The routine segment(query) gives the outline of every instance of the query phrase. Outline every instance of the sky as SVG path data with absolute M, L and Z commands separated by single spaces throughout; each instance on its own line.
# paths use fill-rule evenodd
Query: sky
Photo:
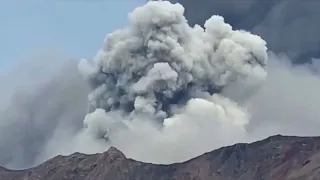
M 144 0 L 0 0 L 0 71 L 7 69 L 12 65 L 21 60 L 42 54 L 49 53 L 59 53 L 64 56 L 70 58 L 89 58 L 93 56 L 102 45 L 105 35 L 118 28 L 124 26 L 127 22 L 127 18 L 128 12 L 132 11 L 137 6 L 143 4 Z

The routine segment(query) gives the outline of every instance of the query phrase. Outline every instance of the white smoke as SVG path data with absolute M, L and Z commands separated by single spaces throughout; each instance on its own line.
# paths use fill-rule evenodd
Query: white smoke
M 254 84 L 261 84 L 266 76 L 267 51 L 266 42 L 257 36 L 245 31 L 233 30 L 230 25 L 225 23 L 223 17 L 213 16 L 205 23 L 204 29 L 199 26 L 190 27 L 184 16 L 184 8 L 179 4 L 172 4 L 166 1 L 154 1 L 136 9 L 129 15 L 130 23 L 128 27 L 117 31 L 108 35 L 103 48 L 92 61 L 82 60 L 79 65 L 79 69 L 92 87 L 92 91 L 89 95 L 89 112 L 84 120 L 85 128 L 82 136 L 90 136 L 97 140 L 99 145 L 104 141 L 105 146 L 101 146 L 104 150 L 109 146 L 115 146 L 122 150 L 130 157 L 145 161 L 161 163 L 169 163 L 186 160 L 206 151 L 245 139 L 245 127 L 249 122 L 250 115 L 245 109 L 232 100 L 218 93 L 225 87 L 238 83 L 243 84 L 249 89 L 257 87 L 244 82 L 250 81 Z M 203 137 L 211 137 L 211 142 L 204 141 Z M 183 153 L 179 152 L 183 149 Z
M 286 56 L 277 56 L 271 53 L 269 56 L 268 79 L 262 87 L 259 92 L 252 96 L 248 104 L 252 117 L 251 123 L 249 124 L 248 131 L 250 131 L 250 136 L 257 138 L 261 138 L 272 135 L 277 134 L 301 136 L 311 136 L 320 135 L 318 130 L 320 125 L 320 114 L 318 109 L 320 101 L 320 80 L 319 71 L 314 71 L 319 68 L 317 61 L 312 64 L 301 66 L 293 66 Z
M 198 26 L 190 27 L 183 15 L 185 9 L 180 5 L 163 1 L 159 2 L 150 2 L 129 14 L 130 26 L 108 34 L 104 46 L 92 60 L 82 60 L 77 67 L 91 88 L 88 98 L 88 113 L 85 112 L 87 90 L 85 82 L 79 80 L 73 65 L 51 73 L 61 75 L 43 79 L 45 83 L 29 85 L 27 94 L 22 88 L 18 89 L 25 93 L 12 99 L 10 104 L 1 104 L 4 114 L 0 119 L 0 163 L 8 167 L 26 167 L 37 164 L 59 154 L 69 154 L 75 152 L 94 153 L 106 151 L 111 145 L 120 149 L 129 157 L 143 161 L 157 163 L 167 163 L 184 161 L 219 147 L 241 142 L 250 142 L 276 134 L 301 135 L 320 135 L 318 130 L 320 114 L 318 110 L 320 100 L 318 94 L 320 90 L 318 61 L 314 59 L 310 65 L 293 66 L 286 57 L 267 53 L 266 42 L 259 37 L 240 30 L 234 30 L 219 16 L 213 16 L 205 24 L 204 28 Z M 8 76 L 6 82 L 14 81 L 21 84 L 19 73 L 18 78 Z M 2 91 L 1 95 L 5 98 L 9 92 Z M 83 127 L 78 127 L 83 119 Z M 22 70 L 27 71 L 26 65 Z
M 81 120 L 86 113 L 86 96 L 88 92 L 88 87 L 78 73 L 75 59 L 71 61 L 61 56 L 57 56 L 58 53 L 47 53 L 45 55 L 29 58 L 18 64 L 14 68 L 1 76 L 0 81 L 1 90 L 0 91 L 0 111 L 1 115 L 0 120 L 0 165 L 10 168 L 19 169 L 29 167 L 33 165 L 38 157 L 46 146 L 48 141 L 55 141 L 60 140 L 52 136 L 59 133 L 62 137 L 62 132 L 68 132 L 68 135 L 74 136 L 78 130 L 83 126 Z M 52 148 L 50 152 L 57 153 L 60 145 Z

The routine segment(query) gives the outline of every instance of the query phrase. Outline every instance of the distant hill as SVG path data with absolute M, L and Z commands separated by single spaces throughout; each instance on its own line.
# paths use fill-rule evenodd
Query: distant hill
M 0 179 L 3 180 L 320 180 L 320 137 L 287 137 L 278 135 L 250 144 L 237 144 L 233 146 L 221 148 L 188 161 L 184 163 L 180 163 L 169 165 L 157 165 L 139 162 L 131 159 L 127 159 L 124 154 L 115 148 L 111 148 L 103 154 L 87 155 L 76 153 L 69 156 L 58 156 L 34 168 L 21 171 L 11 171 L 0 167 Z

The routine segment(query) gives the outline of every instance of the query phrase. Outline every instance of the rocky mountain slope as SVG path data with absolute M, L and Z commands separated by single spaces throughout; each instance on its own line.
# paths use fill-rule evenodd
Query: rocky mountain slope
M 268 42 L 268 48 L 276 52 L 284 52 L 296 61 L 305 61 L 311 58 L 320 58 L 320 36 L 318 35 L 320 30 L 320 12 L 317 7 L 320 7 L 320 1 L 312 0 L 241 0 L 237 1 L 233 0 L 170 0 L 168 1 L 181 3 L 186 9 L 185 15 L 191 25 L 198 24 L 202 25 L 207 19 L 213 15 L 222 15 L 228 23 L 229 23 L 236 29 L 243 29 L 248 30 L 255 34 L 259 35 Z
M 290 180 L 320 180 L 320 137 L 288 137 L 277 135 L 261 141 L 249 144 L 237 144 L 233 146 L 220 148 L 220 149 L 210 152 L 186 162 L 169 165 L 157 165 L 140 162 L 126 158 L 125 155 L 115 148 L 111 148 L 103 154 L 88 155 L 77 153 L 67 156 L 58 156 L 34 168 L 20 171 L 14 171 L 3 168 L 0 168 L 0 179 L 3 180 L 189 180 Z

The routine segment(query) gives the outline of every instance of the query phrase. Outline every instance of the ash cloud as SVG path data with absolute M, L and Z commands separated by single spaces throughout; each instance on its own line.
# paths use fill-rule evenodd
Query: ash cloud
M 86 112 L 86 96 L 88 92 L 88 87 L 83 81 L 76 68 L 77 62 L 66 60 L 53 54 L 48 54 L 35 58 L 31 58 L 19 63 L 14 69 L 2 76 L 1 81 L 1 97 L 0 110 L 1 114 L 0 121 L 0 164 L 5 167 L 17 169 L 25 168 L 35 165 L 39 155 L 47 145 L 47 142 L 52 139 L 54 133 L 66 131 L 74 133 L 82 127 L 82 119 Z M 57 147 L 50 149 L 56 151 Z
M 319 67 L 316 60 L 307 65 L 293 65 L 288 57 L 267 52 L 266 42 L 258 36 L 246 31 L 233 29 L 221 16 L 213 16 L 207 20 L 203 28 L 199 26 L 190 27 L 184 15 L 184 7 L 179 4 L 172 4 L 166 1 L 148 3 L 135 9 L 129 16 L 129 25 L 110 34 L 105 38 L 104 45 L 92 60 L 81 60 L 78 65 L 79 71 L 84 79 L 80 79 L 75 64 L 61 64 L 62 68 L 57 71 L 52 71 L 48 77 L 43 79 L 42 83 L 29 85 L 29 92 L 10 100 L 9 106 L 4 105 L 4 116 L 0 118 L 0 163 L 8 167 L 24 167 L 38 164 L 58 154 L 66 155 L 74 152 L 93 153 L 106 151 L 110 146 L 115 146 L 124 152 L 128 157 L 147 162 L 164 164 L 184 161 L 219 147 L 241 142 L 250 142 L 275 134 L 304 135 L 319 135 L 317 129 L 320 115 L 317 109 L 320 102 L 317 97 L 319 90 Z
M 319 12 L 320 1 L 308 0 L 303 1 L 299 0 L 246 0 L 242 1 L 228 0 L 200 0 L 196 1 L 192 0 L 169 0 L 170 2 L 181 3 L 186 9 L 185 15 L 191 25 L 198 24 L 202 25 L 210 17 L 214 14 L 223 16 L 227 22 L 237 29 L 244 29 L 260 36 L 268 42 L 268 48 L 274 52 L 279 53 L 286 53 L 294 63 L 304 63 L 314 57 L 320 58 L 319 44 L 320 46 L 320 39 L 318 35 L 320 28 L 320 10 Z
M 247 113 L 233 101 L 218 93 L 225 87 L 237 83 L 245 84 L 245 86 L 251 86 L 246 81 L 254 82 L 254 89 L 266 78 L 267 53 L 266 42 L 257 36 L 241 30 L 233 30 L 231 26 L 225 23 L 222 16 L 213 16 L 207 20 L 203 29 L 199 26 L 190 27 L 184 16 L 184 8 L 179 4 L 172 4 L 166 1 L 158 2 L 154 1 L 136 9 L 129 15 L 130 25 L 107 36 L 104 47 L 92 61 L 82 60 L 79 65 L 79 69 L 91 85 L 92 91 L 89 95 L 89 112 L 84 122 L 86 135 L 104 139 L 108 145 L 117 147 L 134 158 L 146 161 L 155 161 L 161 163 L 168 163 L 185 160 L 197 154 L 229 143 L 238 137 L 244 136 L 244 126 L 249 120 Z M 207 136 L 216 136 L 230 129 L 235 133 L 222 139 L 213 140 L 212 144 L 206 145 L 198 142 L 200 137 Z M 158 158 L 164 151 L 173 152 L 175 157 L 165 158 L 167 157 Z M 149 150 L 160 146 L 162 151 Z M 141 141 L 139 136 L 151 136 Z M 185 153 L 179 154 L 180 149 L 184 149 Z M 147 145 L 145 151 L 140 148 Z
M 168 109 L 164 108 L 164 102 L 170 106 L 170 100 L 174 104 L 179 103 L 174 101 L 176 95 L 184 92 L 188 96 L 193 97 L 195 92 L 187 92 L 194 89 L 211 94 L 229 84 L 249 78 L 259 81 L 264 79 L 266 75 L 264 68 L 267 60 L 266 43 L 259 37 L 244 31 L 233 31 L 230 25 L 226 24 L 221 16 L 214 16 L 205 23 L 205 30 L 198 26 L 191 29 L 183 15 L 185 9 L 179 4 L 173 4 L 165 2 L 151 2 L 129 14 L 130 24 L 129 28 L 119 30 L 107 36 L 105 45 L 93 61 L 82 60 L 78 66 L 92 86 L 93 91 L 89 96 L 90 110 L 101 108 L 107 110 L 124 109 L 128 106 L 135 110 L 149 102 L 152 114 L 163 113 L 167 114 Z
M 319 94 L 320 86 L 319 66 L 316 61 L 312 64 L 296 66 L 292 64 L 287 56 L 271 54 L 269 56 L 270 60 L 267 80 L 258 93 L 257 93 L 250 99 L 252 116 L 252 121 L 248 128 L 252 133 L 267 136 L 274 134 L 278 134 L 302 136 L 311 136 L 320 135 L 317 129 L 320 124 L 319 118 L 320 114 L 317 110 L 320 104 L 320 98 Z

